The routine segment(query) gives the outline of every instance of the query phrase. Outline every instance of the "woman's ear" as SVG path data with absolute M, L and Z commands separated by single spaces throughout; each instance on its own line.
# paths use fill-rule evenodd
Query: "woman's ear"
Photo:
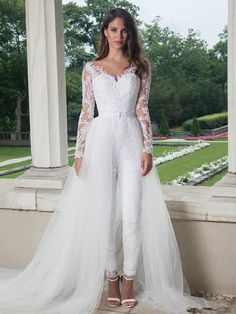
M 107 36 L 107 30 L 108 29 L 104 28 L 104 34 L 106 38 Z

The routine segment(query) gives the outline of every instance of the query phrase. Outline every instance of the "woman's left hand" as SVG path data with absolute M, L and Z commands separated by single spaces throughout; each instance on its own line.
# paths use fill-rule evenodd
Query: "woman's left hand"
M 141 162 L 142 176 L 143 176 L 147 175 L 152 168 L 153 163 L 152 160 L 152 154 L 150 153 L 143 152 L 141 156 Z

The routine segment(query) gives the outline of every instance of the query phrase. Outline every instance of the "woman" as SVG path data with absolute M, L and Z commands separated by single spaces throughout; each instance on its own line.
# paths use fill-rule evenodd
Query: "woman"
M 124 268 L 122 298 L 122 305 L 132 308 L 136 302 L 133 296 L 133 281 L 136 271 L 140 242 L 141 186 L 141 176 L 146 174 L 152 169 L 152 135 L 150 119 L 147 104 L 150 85 L 150 72 L 147 61 L 142 57 L 135 24 L 132 18 L 125 10 L 115 9 L 108 13 L 104 20 L 101 30 L 100 52 L 96 61 L 88 62 L 85 66 L 83 72 L 83 107 L 78 126 L 75 160 L 75 168 L 78 174 L 82 162 L 85 143 L 85 138 L 89 124 L 94 116 L 94 106 L 96 97 L 99 114 L 99 123 L 107 125 L 105 137 L 113 137 L 114 141 L 110 152 L 113 156 L 112 164 L 114 168 L 112 180 L 114 197 L 116 192 L 116 186 L 119 181 L 123 202 L 123 229 L 124 259 Z M 108 256 L 106 275 L 109 281 L 108 304 L 112 306 L 120 305 L 120 295 L 118 283 L 119 277 L 117 270 L 115 251 L 114 217 L 115 213 L 115 203 L 113 203 L 112 212 L 111 230 L 109 239 Z M 136 115 L 142 128 L 143 140 L 143 152 L 135 157 L 135 147 L 132 151 L 133 136 L 139 140 L 140 127 L 137 121 Z M 92 80 L 100 79 L 102 73 L 106 75 L 101 78 L 100 85 L 93 90 Z M 142 83 L 139 88 L 139 75 Z M 116 98 L 117 89 L 119 89 L 118 97 Z M 104 90 L 103 84 L 107 84 Z M 132 87 L 133 93 L 129 93 Z M 129 141 L 126 139 L 129 134 Z
M 165 204 L 157 171 L 152 165 L 152 138 L 148 104 L 151 75 L 149 63 L 143 58 L 135 23 L 131 15 L 124 9 L 113 9 L 106 15 L 101 31 L 101 44 L 98 58 L 85 64 L 82 77 L 83 87 L 83 106 L 79 121 L 74 164 L 67 179 L 59 202 L 48 224 L 35 254 L 30 262 L 24 270 L 1 269 L 0 292 L 0 314 L 90 314 L 95 312 L 100 303 L 103 291 L 108 294 L 107 301 L 110 306 L 119 306 L 121 298 L 124 307 L 134 307 L 138 302 L 146 302 L 168 314 L 184 314 L 189 307 L 217 306 L 203 299 L 190 296 L 188 286 L 183 274 L 179 250 L 169 215 Z M 94 119 L 94 111 L 95 101 L 97 106 L 99 115 Z M 122 277 L 122 290 L 119 290 L 119 273 Z M 105 284 L 108 278 L 108 292 Z

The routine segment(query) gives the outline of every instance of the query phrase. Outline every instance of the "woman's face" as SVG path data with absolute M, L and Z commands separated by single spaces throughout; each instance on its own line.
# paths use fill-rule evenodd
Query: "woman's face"
M 128 31 L 125 27 L 123 19 L 119 17 L 116 17 L 114 20 L 109 23 L 108 28 L 104 30 L 104 33 L 108 41 L 109 46 L 111 49 L 111 47 L 115 49 L 123 49 L 124 46 L 126 42 L 128 35 Z

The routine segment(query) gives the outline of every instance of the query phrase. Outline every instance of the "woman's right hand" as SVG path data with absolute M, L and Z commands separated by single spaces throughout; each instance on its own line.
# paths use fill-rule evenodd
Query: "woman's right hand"
M 78 177 L 79 173 L 83 157 L 78 157 L 76 159 L 75 157 L 74 167 L 77 175 Z

